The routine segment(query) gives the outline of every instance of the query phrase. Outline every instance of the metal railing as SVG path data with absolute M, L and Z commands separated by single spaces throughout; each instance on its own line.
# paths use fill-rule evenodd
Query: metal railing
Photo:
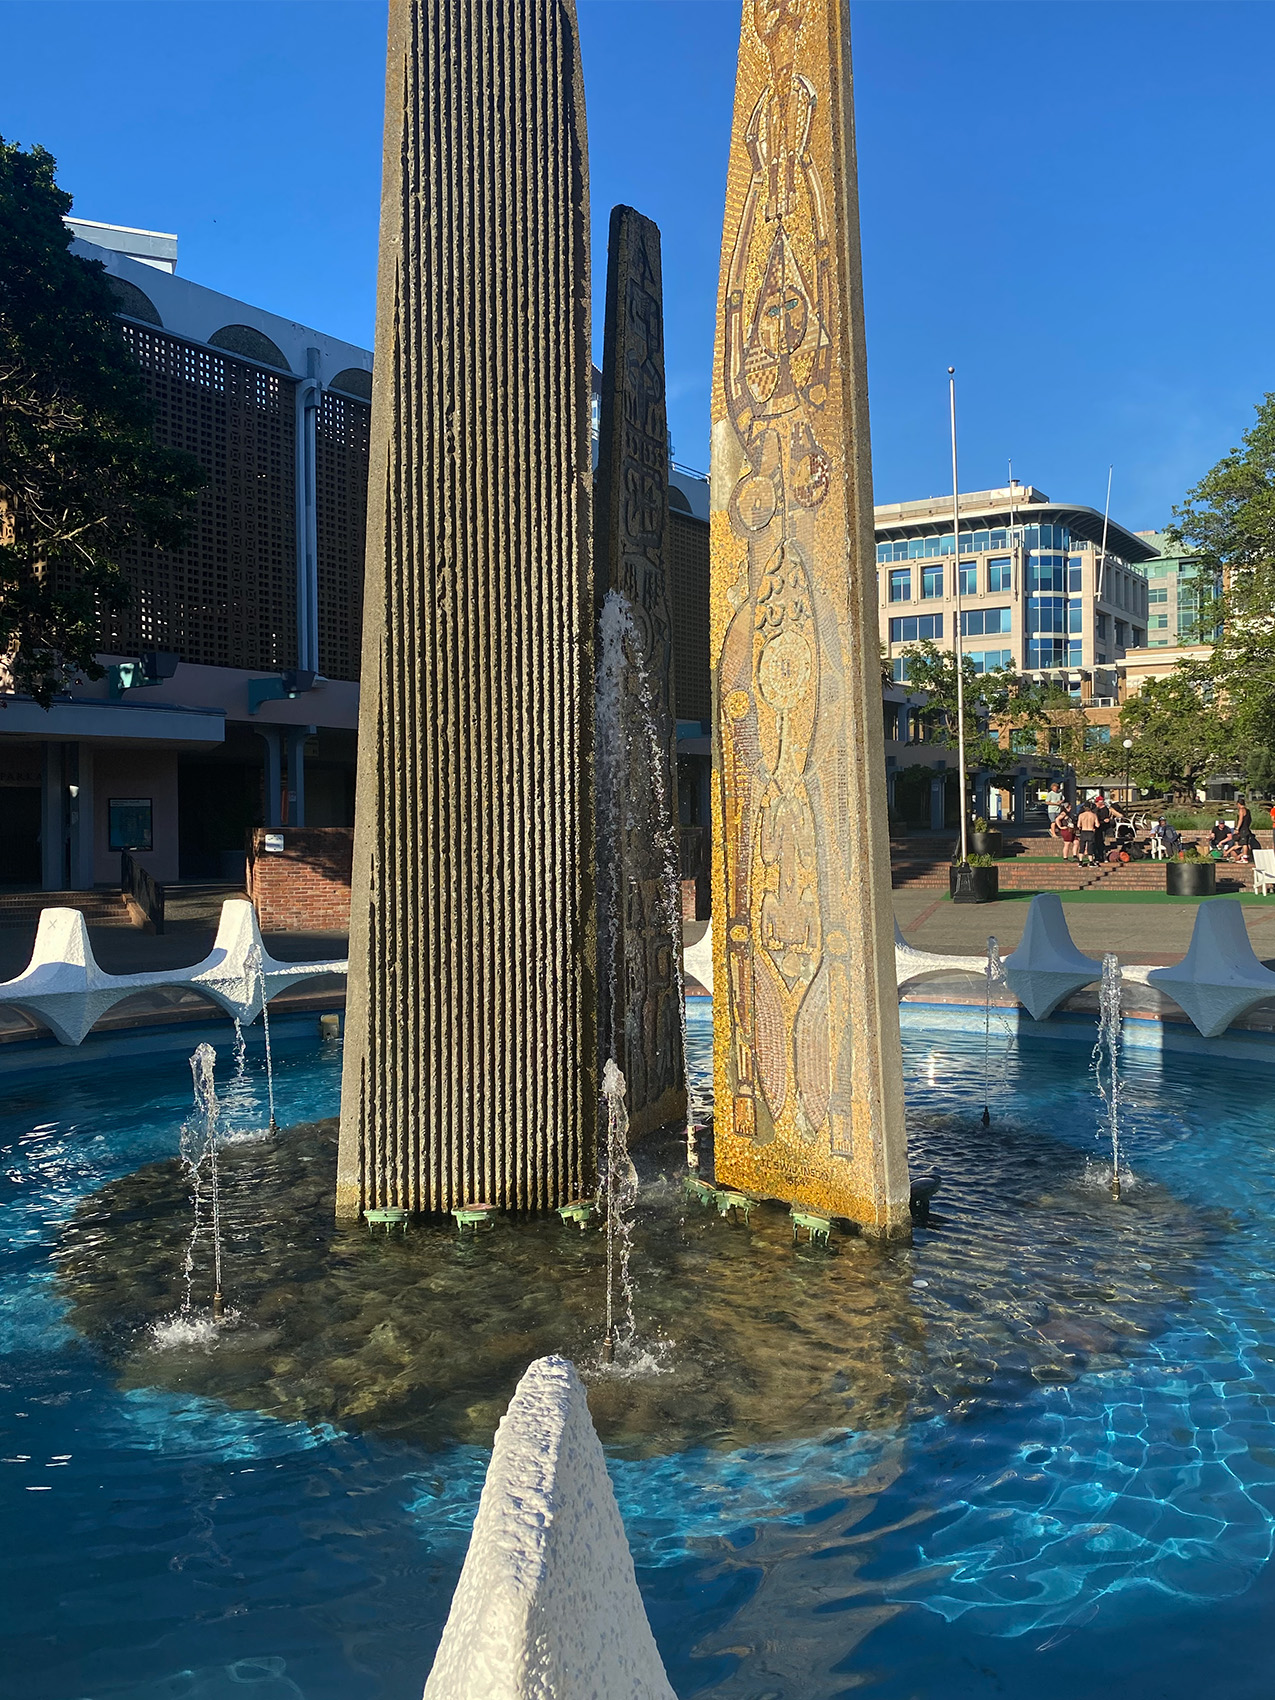
M 126 851 L 121 853 L 121 894 L 133 925 L 155 934 L 162 934 L 164 930 L 165 890 L 145 868 L 135 861 L 130 853 Z

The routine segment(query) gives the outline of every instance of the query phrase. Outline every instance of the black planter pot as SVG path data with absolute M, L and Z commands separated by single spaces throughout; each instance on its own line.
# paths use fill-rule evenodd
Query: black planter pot
M 984 903 L 997 901 L 999 894 L 999 869 L 995 866 L 971 866 L 967 864 L 954 863 L 950 867 L 950 893 L 953 903 Z
M 973 832 L 968 835 L 969 850 L 976 854 L 985 854 L 999 857 L 1003 850 L 1003 836 L 1000 831 L 990 830 L 986 832 Z
M 1169 860 L 1165 866 L 1167 895 L 1190 897 L 1210 897 L 1215 896 L 1216 864 L 1211 861 L 1181 862 Z

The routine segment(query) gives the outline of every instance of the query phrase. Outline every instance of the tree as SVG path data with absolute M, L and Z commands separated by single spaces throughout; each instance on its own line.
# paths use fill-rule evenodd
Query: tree
M 962 667 L 967 772 L 1004 766 L 1006 747 L 992 732 L 989 724 L 996 721 L 1000 738 L 1021 730 L 1064 729 L 1071 741 L 1083 743 L 1084 716 L 1067 694 L 1055 686 L 1035 683 L 1005 667 L 978 673 L 970 656 L 965 655 Z M 953 653 L 928 640 L 905 649 L 909 689 L 927 692 L 934 742 L 944 747 L 957 747 L 956 663 Z M 1061 761 L 1071 760 L 1068 754 L 1058 754 Z
M 1275 752 L 1275 393 L 1268 393 L 1256 410 L 1257 420 L 1243 437 L 1241 446 L 1230 451 L 1191 489 L 1183 506 L 1175 509 L 1171 537 L 1197 553 L 1207 576 L 1211 573 L 1223 585 L 1219 598 L 1204 598 L 1192 636 L 1204 641 L 1215 641 L 1208 674 L 1217 689 L 1216 702 L 1224 702 L 1237 749 L 1249 760 L 1259 751 Z
M 1235 726 L 1221 704 L 1210 662 L 1182 661 L 1165 677 L 1148 681 L 1120 712 L 1121 734 L 1133 739 L 1133 748 L 1128 753 L 1128 766 L 1134 782 L 1141 788 L 1194 800 L 1195 792 L 1202 783 L 1233 759 L 1235 748 Z M 1125 751 L 1110 747 L 1108 761 L 1123 768 Z
M 156 445 L 142 377 L 123 340 L 104 266 L 73 256 L 64 219 L 72 198 L 56 186 L 54 158 L 40 146 L 26 152 L 0 138 L 0 462 L 0 660 L 7 673 L 4 689 L 29 693 L 44 706 L 75 676 L 101 677 L 94 655 L 99 613 L 128 599 L 118 554 L 129 543 L 176 547 L 185 536 L 185 513 L 206 476 L 194 457 Z

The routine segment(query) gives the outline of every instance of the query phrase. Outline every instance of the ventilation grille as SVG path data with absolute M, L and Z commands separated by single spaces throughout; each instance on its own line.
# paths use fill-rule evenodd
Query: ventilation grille
M 196 455 L 208 474 L 183 549 L 165 552 L 135 546 L 121 552 L 120 561 L 132 588 L 131 606 L 102 618 L 101 647 L 125 654 L 151 648 L 177 652 L 185 662 L 256 669 L 273 669 L 296 665 L 296 431 L 295 382 L 284 376 L 136 324 L 122 324 L 124 338 L 141 365 L 156 412 L 156 440 Z
M 370 427 L 370 406 L 329 392 L 323 395 L 317 425 L 316 472 L 317 508 L 317 550 L 319 670 L 330 679 L 356 680 L 359 666 Z

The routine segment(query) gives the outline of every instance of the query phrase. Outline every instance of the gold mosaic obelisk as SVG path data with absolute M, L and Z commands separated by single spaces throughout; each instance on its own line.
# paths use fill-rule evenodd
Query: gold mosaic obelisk
M 680 976 L 681 895 L 676 801 L 672 615 L 668 563 L 668 440 L 666 419 L 660 234 L 657 225 L 631 207 L 616 206 L 610 224 L 598 465 L 595 480 L 595 583 L 601 626 L 598 645 L 599 697 L 596 720 L 599 925 L 599 1031 L 602 1058 L 614 1058 L 628 1083 L 629 1137 L 638 1138 L 686 1116 Z
M 586 1196 L 596 1184 L 596 946 L 592 761 L 593 603 L 590 551 L 589 266 L 584 110 L 574 0 L 391 0 L 347 1020 L 337 1190 L 338 1216 L 383 1207 L 440 1212 L 471 1201 L 533 1211 Z
M 744 0 L 728 178 L 713 387 L 711 650 L 715 689 L 713 865 L 716 1174 L 718 1181 L 855 1221 L 875 1236 L 906 1237 L 911 1227 L 894 959 L 848 13 L 845 0 Z

